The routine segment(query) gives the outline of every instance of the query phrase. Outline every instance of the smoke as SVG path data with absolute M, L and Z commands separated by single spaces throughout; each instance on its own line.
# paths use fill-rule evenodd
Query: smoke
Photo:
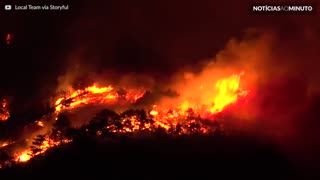
M 244 71 L 245 75 L 241 79 L 240 86 L 250 91 L 245 104 L 230 107 L 230 111 L 225 111 L 223 120 L 225 127 L 231 131 L 251 134 L 251 135 L 271 138 L 275 142 L 282 148 L 291 153 L 297 145 L 293 145 L 296 139 L 307 139 L 305 131 L 306 127 L 300 124 L 308 124 L 308 128 L 318 124 L 304 117 L 310 106 L 310 102 L 318 91 L 319 85 L 317 55 L 316 47 L 320 47 L 315 37 L 319 37 L 319 33 L 314 28 L 302 28 L 291 34 L 284 34 L 283 30 L 267 29 L 256 29 L 252 28 L 245 31 L 243 38 L 233 38 L 229 40 L 224 49 L 219 52 L 215 57 L 204 60 L 199 60 L 202 67 L 201 71 L 188 68 L 181 68 L 172 76 L 171 83 L 161 86 L 164 88 L 171 89 L 180 95 L 177 97 L 168 97 L 162 98 L 157 103 L 159 106 L 170 107 L 181 104 L 186 100 L 191 100 L 196 103 L 200 104 L 210 102 L 210 95 L 214 96 L 214 85 L 219 79 Z M 200 85 L 202 87 L 210 87 L 204 91 L 199 89 Z M 313 148 L 309 145 L 308 149 Z
M 59 77 L 59 84 L 58 91 L 69 89 L 84 80 L 83 86 L 94 82 L 103 85 L 111 84 L 121 87 L 143 88 L 152 91 L 157 87 L 164 91 L 171 90 L 177 93 L 179 97 L 169 97 L 161 98 L 156 103 L 161 106 L 169 106 L 183 103 L 185 99 L 192 99 L 196 102 L 207 102 L 206 93 L 200 93 L 197 88 L 201 86 L 213 86 L 217 80 L 244 71 L 245 75 L 241 77 L 241 87 L 249 90 L 248 102 L 243 105 L 232 107 L 232 111 L 228 112 L 229 117 L 226 123 L 230 129 L 235 129 L 258 136 L 267 136 L 280 143 L 292 142 L 298 137 L 304 137 L 303 130 L 300 124 L 317 125 L 302 116 L 308 111 L 309 104 L 315 94 L 319 93 L 320 83 L 318 56 L 320 29 L 315 23 L 319 16 L 252 16 L 246 11 L 248 7 L 238 3 L 227 13 L 216 13 L 224 15 L 218 16 L 212 12 L 220 12 L 224 6 L 230 8 L 228 2 L 217 4 L 213 2 L 200 3 L 196 5 L 187 1 L 182 3 L 177 1 L 167 8 L 166 3 L 160 3 L 155 7 L 145 2 L 126 6 L 113 2 L 108 4 L 109 12 L 103 19 L 98 12 L 83 14 L 83 18 L 74 24 L 74 29 L 87 26 L 72 35 L 72 39 L 81 47 L 71 51 L 70 65 L 66 66 L 66 73 Z M 209 87 L 207 93 L 213 93 Z
M 87 58 L 94 62 L 98 56 L 88 56 L 87 53 L 91 48 L 87 49 L 77 50 L 68 58 L 70 63 L 67 67 L 66 73 L 58 78 L 59 84 L 57 91 L 65 91 L 77 87 L 85 87 L 94 83 L 99 84 L 103 86 L 111 84 L 123 88 L 144 89 L 152 91 L 159 87 L 163 91 L 172 90 L 178 94 L 179 98 L 167 97 L 163 98 L 156 103 L 162 106 L 169 107 L 178 104 L 182 104 L 184 100 L 191 99 L 198 104 L 207 104 L 210 99 L 207 95 L 214 96 L 213 87 L 218 80 L 236 73 L 245 72 L 245 75 L 241 79 L 241 88 L 250 90 L 249 102 L 243 110 L 237 112 L 237 116 L 241 115 L 243 119 L 252 119 L 247 121 L 256 123 L 256 119 L 262 119 L 261 122 L 269 124 L 282 122 L 276 125 L 275 131 L 284 132 L 279 129 L 290 129 L 291 124 L 286 122 L 295 117 L 303 109 L 309 95 L 310 91 L 316 89 L 318 79 L 316 66 L 310 63 L 315 57 L 315 48 L 303 48 L 310 42 L 314 45 L 319 45 L 313 38 L 317 36 L 316 30 L 309 28 L 305 29 L 284 37 L 282 30 L 255 28 L 249 28 L 244 33 L 243 38 L 232 38 L 226 44 L 224 49 L 219 52 L 213 57 L 198 61 L 193 67 L 187 64 L 182 64 L 172 75 L 164 74 L 162 76 L 169 76 L 169 83 L 156 79 L 152 74 L 144 72 L 133 72 L 120 70 L 109 67 L 101 71 L 96 65 L 85 63 Z M 205 93 L 198 91 L 200 86 L 205 88 Z M 274 129 L 269 133 L 274 135 Z M 304 58 L 311 59 L 305 62 Z

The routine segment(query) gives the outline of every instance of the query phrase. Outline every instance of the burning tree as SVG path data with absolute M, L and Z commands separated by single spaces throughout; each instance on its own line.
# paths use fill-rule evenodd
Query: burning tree
M 109 135 L 122 129 L 122 125 L 120 122 L 120 116 L 116 113 L 113 111 L 106 109 L 105 109 L 100 112 L 90 121 L 88 126 L 87 126 L 89 130 L 89 133 L 95 135 Z
M 30 156 L 33 157 L 40 154 L 43 150 L 44 146 L 46 146 L 45 144 L 46 139 L 45 135 L 39 135 L 37 136 L 33 139 L 33 140 L 32 144 L 30 148 L 31 148 Z

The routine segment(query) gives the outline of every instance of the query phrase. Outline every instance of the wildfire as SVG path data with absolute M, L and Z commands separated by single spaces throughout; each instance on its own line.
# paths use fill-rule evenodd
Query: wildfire
M 151 115 L 155 116 L 159 114 L 158 111 L 154 110 L 153 109 L 150 113 L 150 115 Z
M 191 96 L 185 96 L 179 97 L 182 99 L 181 103 L 174 104 L 173 106 L 169 105 L 157 104 L 152 105 L 145 115 L 143 110 L 138 110 L 126 111 L 118 115 L 111 117 L 117 117 L 112 122 L 116 120 L 119 122 L 113 123 L 109 122 L 98 129 L 93 130 L 93 134 L 100 136 L 106 131 L 114 133 L 122 133 L 135 132 L 143 130 L 154 131 L 158 128 L 161 128 L 168 132 L 173 130 L 178 134 L 189 134 L 194 131 L 203 133 L 207 133 L 211 130 L 201 125 L 201 117 L 208 118 L 206 115 L 212 116 L 223 111 L 228 106 L 237 102 L 240 97 L 245 97 L 249 92 L 241 88 L 240 80 L 244 73 L 242 72 L 237 74 L 233 74 L 228 77 L 221 78 L 212 84 L 202 82 L 200 86 L 194 86 L 191 90 Z M 101 87 L 94 85 L 80 90 L 73 90 L 61 97 L 57 97 L 55 104 L 55 115 L 58 115 L 61 111 L 76 108 L 82 104 L 102 104 L 119 102 L 124 101 L 128 103 L 133 103 L 143 96 L 146 91 L 134 90 L 126 91 L 126 93 L 120 93 L 111 86 Z M 15 161 L 20 162 L 25 162 L 38 155 L 44 153 L 51 147 L 72 141 L 67 139 L 56 141 L 48 137 L 42 138 L 41 143 L 37 150 L 30 148 L 16 155 Z M 38 126 L 43 127 L 47 124 L 43 120 L 35 122 Z M 3 103 L 2 108 L 7 108 Z M 110 115 L 110 111 L 104 114 Z M 57 116 L 54 116 L 55 120 L 58 120 Z M 95 124 L 91 127 L 97 127 Z M 88 128 L 86 132 L 90 131 Z
M 217 80 L 214 85 L 206 84 L 201 84 L 200 87 L 192 89 L 192 94 L 191 98 L 186 97 L 180 105 L 176 104 L 170 107 L 159 105 L 153 105 L 149 113 L 155 121 L 155 124 L 169 130 L 169 125 L 173 123 L 174 124 L 181 123 L 179 119 L 188 117 L 190 114 L 189 110 L 191 109 L 194 116 L 204 116 L 208 114 L 211 116 L 222 111 L 229 105 L 237 102 L 238 98 L 246 96 L 249 91 L 240 89 L 240 80 L 244 73 L 243 71 L 237 74 L 232 74 L 231 76 L 222 78 Z M 121 97 L 114 89 L 112 86 L 102 87 L 95 85 L 87 87 L 83 90 L 75 90 L 70 92 L 68 96 L 57 98 L 55 103 L 58 114 L 63 109 L 71 109 L 83 104 L 111 103 L 120 101 Z M 126 101 L 131 103 L 135 102 L 144 95 L 144 92 L 134 91 L 130 91 L 124 96 Z M 135 127 L 139 126 L 133 117 L 130 118 L 131 124 Z M 199 97 L 200 101 L 195 101 L 192 97 Z M 139 128 L 134 128 L 131 130 L 135 130 Z
M 43 127 L 44 127 L 44 123 L 42 121 L 38 121 L 36 122 L 38 126 Z
M 93 93 L 93 94 L 97 94 L 97 93 L 99 94 L 107 92 L 110 92 L 113 88 L 111 86 L 105 87 L 100 88 L 95 85 L 94 85 L 92 86 L 91 86 L 85 89 L 88 90 L 86 91 Z
M 153 108 L 150 114 L 158 118 L 162 119 L 169 119 L 188 116 L 188 111 L 191 109 L 193 113 L 202 117 L 211 116 L 221 112 L 227 107 L 232 104 L 236 103 L 238 99 L 247 96 L 249 91 L 247 90 L 243 90 L 240 85 L 241 76 L 243 76 L 244 72 L 239 73 L 231 75 L 231 76 L 219 79 L 212 85 L 208 84 L 205 85 L 201 84 L 200 86 L 187 89 L 188 93 L 187 95 L 181 95 L 181 101 L 177 104 L 171 105 L 171 107 L 165 106 L 166 108 L 162 107 L 162 105 L 153 106 Z
M 21 162 L 26 162 L 30 160 L 31 158 L 31 154 L 30 156 L 31 152 L 30 150 L 25 150 L 27 151 L 24 151 L 19 155 L 18 156 L 16 159 L 16 161 Z
M 117 98 L 117 94 L 113 92 L 112 93 L 113 87 L 110 86 L 106 87 L 99 87 L 95 85 L 88 87 L 83 90 L 74 90 L 69 93 L 71 95 L 67 96 L 58 98 L 55 103 L 56 108 L 56 112 L 60 112 L 63 108 L 69 107 L 70 108 L 74 108 L 82 104 L 89 104 L 102 102 L 104 103 L 112 101 L 116 99 Z M 99 96 L 93 96 L 97 94 L 101 95 Z
M 34 149 L 30 148 L 16 155 L 15 161 L 20 162 L 26 162 L 33 158 L 31 157 L 37 156 L 44 153 L 49 149 L 52 147 L 60 145 L 62 143 L 68 143 L 72 140 L 64 139 L 58 142 L 51 139 L 47 137 L 44 137 L 44 139 L 39 146 L 40 147 L 34 147 Z

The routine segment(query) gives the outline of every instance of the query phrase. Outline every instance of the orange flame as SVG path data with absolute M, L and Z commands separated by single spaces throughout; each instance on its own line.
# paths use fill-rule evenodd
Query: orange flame
M 33 157 L 41 154 L 44 153 L 50 148 L 61 144 L 61 142 L 66 143 L 68 143 L 72 140 L 64 139 L 62 141 L 58 142 L 53 141 L 52 139 L 46 138 L 39 147 L 40 151 L 33 153 L 31 149 L 29 149 L 25 150 L 17 155 L 16 156 L 15 161 L 20 162 L 25 162 L 29 161 Z
M 228 77 L 221 78 L 219 79 L 211 85 L 210 83 L 204 83 L 199 86 L 194 86 L 193 84 L 189 87 L 182 91 L 182 94 L 179 99 L 179 102 L 174 101 L 172 107 L 168 107 L 165 109 L 161 108 L 161 106 L 172 103 L 166 101 L 159 105 L 161 111 L 175 110 L 175 114 L 170 114 L 169 117 L 178 116 L 186 116 L 188 115 L 187 111 L 190 109 L 202 116 L 211 115 L 221 112 L 228 106 L 237 102 L 240 97 L 244 97 L 248 94 L 248 90 L 243 90 L 240 85 L 241 76 L 244 75 L 244 72 L 240 72 L 239 74 L 234 74 Z
M 156 116 L 157 114 L 158 116 L 158 111 L 154 110 L 153 109 L 150 113 L 150 115 Z
M 37 125 L 41 127 L 44 127 L 44 123 L 41 121 L 37 121 Z
M 106 87 L 99 87 L 95 85 L 87 87 L 83 90 L 77 90 L 71 91 L 69 96 L 63 97 L 58 98 L 55 103 L 56 108 L 56 112 L 60 112 L 61 110 L 67 106 L 70 108 L 74 108 L 82 104 L 85 104 L 96 103 L 100 101 L 103 102 L 107 102 L 111 100 L 115 100 L 117 98 L 117 94 L 110 92 L 114 89 L 110 86 Z M 95 94 L 100 94 L 102 95 L 98 97 L 94 96 L 91 96 Z M 70 101 L 68 102 L 65 101 Z
M 211 113 L 220 112 L 228 105 L 236 102 L 238 98 L 239 94 L 243 94 L 243 91 L 239 89 L 240 83 L 240 77 L 242 73 L 240 74 L 235 74 L 230 77 L 219 80 L 218 81 L 215 86 L 218 91 L 218 93 L 216 97 L 214 99 L 213 106 L 210 110 Z
M 31 154 L 30 156 L 31 151 L 29 150 L 25 150 L 27 151 L 24 151 L 19 155 L 18 156 L 16 159 L 16 161 L 21 162 L 26 162 L 30 160 L 31 158 Z

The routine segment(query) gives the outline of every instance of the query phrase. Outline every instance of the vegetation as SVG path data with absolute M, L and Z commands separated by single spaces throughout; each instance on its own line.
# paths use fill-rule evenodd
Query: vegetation
M 216 128 L 208 133 L 201 132 L 204 125 L 199 117 L 192 116 L 192 111 L 184 121 L 186 123 L 179 123 L 166 128 L 156 125 L 152 118 L 143 110 L 129 110 L 120 114 L 106 109 L 98 113 L 89 123 L 78 129 L 71 128 L 70 121 L 66 115 L 60 114 L 50 134 L 35 136 L 31 149 L 32 159 L 26 163 L 7 163 L 7 167 L 0 171 L 0 178 L 20 178 L 67 178 L 88 177 L 92 179 L 100 177 L 121 179 L 126 178 L 168 179 L 193 177 L 197 178 L 206 177 L 217 177 L 230 178 L 235 175 L 240 178 L 250 177 L 260 180 L 262 176 L 276 179 L 280 176 L 291 179 L 298 176 L 289 165 L 288 161 L 271 146 L 262 145 L 253 140 L 246 137 L 230 137 L 224 136 L 218 122 L 212 124 Z M 42 151 L 48 138 L 60 145 L 51 148 L 41 155 L 36 155 Z M 72 143 L 63 143 L 67 139 L 71 139 Z M 2 159 L 10 158 L 3 155 Z

